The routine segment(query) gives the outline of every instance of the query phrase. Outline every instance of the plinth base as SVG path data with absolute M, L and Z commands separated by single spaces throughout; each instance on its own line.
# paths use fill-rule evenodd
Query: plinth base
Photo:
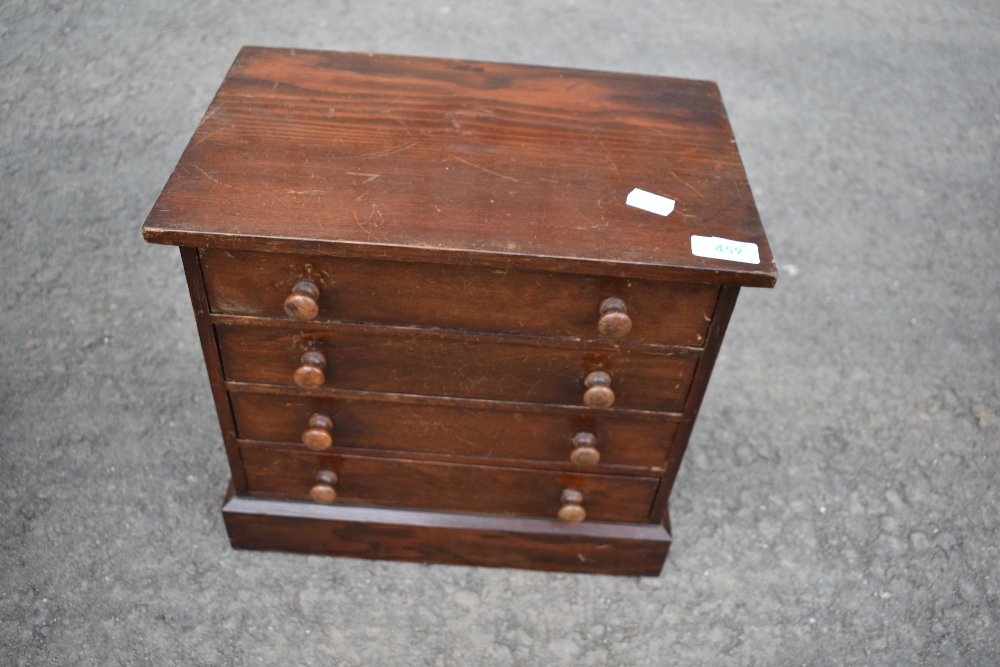
M 557 520 L 315 504 L 247 497 L 229 496 L 222 511 L 233 548 L 268 550 L 347 557 L 619 575 L 658 576 L 672 540 L 668 532 L 662 525 L 595 522 L 567 523 Z

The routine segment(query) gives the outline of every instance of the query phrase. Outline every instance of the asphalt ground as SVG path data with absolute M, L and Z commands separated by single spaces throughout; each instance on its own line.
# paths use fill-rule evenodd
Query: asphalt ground
M 1000 8 L 996 2 L 511 2 L 362 2 L 238 3 L 204 0 L 165 3 L 1 2 L 0 10 L 0 663 L 14 665 L 1000 665 L 998 531 L 1000 418 Z M 743 291 L 673 495 L 674 545 L 660 578 L 641 579 L 411 564 L 233 551 L 219 515 L 228 472 L 177 250 L 143 244 L 139 227 L 240 46 L 247 44 L 456 57 L 710 79 L 719 83 L 781 275 L 776 289 Z

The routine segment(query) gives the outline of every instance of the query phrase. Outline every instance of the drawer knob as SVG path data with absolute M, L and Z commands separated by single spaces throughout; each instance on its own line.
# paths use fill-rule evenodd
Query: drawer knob
M 564 489 L 562 495 L 561 500 L 563 504 L 558 513 L 558 517 L 562 520 L 568 522 L 579 522 L 584 520 L 586 516 L 586 512 L 582 506 L 583 499 L 583 495 L 580 491 L 572 489 Z
M 304 431 L 302 435 L 302 441 L 305 446 L 314 451 L 322 451 L 331 447 L 333 441 L 331 431 L 333 427 L 333 421 L 327 416 L 316 413 L 311 415 L 308 422 L 310 428 Z
M 320 290 L 316 283 L 310 280 L 299 280 L 294 285 L 291 292 L 284 302 L 284 310 L 290 317 L 300 320 L 306 321 L 315 319 L 319 312 L 318 299 L 320 295 Z
M 624 301 L 617 297 L 611 297 L 603 300 L 599 307 L 600 317 L 598 323 L 598 331 L 601 336 L 609 338 L 621 338 L 627 335 L 632 327 L 632 322 L 627 313 L 627 307 Z
M 597 442 L 597 438 L 594 434 L 587 432 L 580 432 L 575 434 L 571 441 L 574 448 L 570 456 L 570 460 L 574 463 L 580 465 L 596 465 L 600 460 L 600 453 L 596 446 Z
M 321 352 L 312 350 L 304 353 L 300 360 L 301 365 L 294 371 L 293 378 L 295 383 L 300 387 L 306 389 L 313 389 L 321 387 L 326 381 L 324 370 L 327 363 L 325 355 Z
M 309 494 L 311 499 L 316 502 L 322 504 L 328 504 L 334 501 L 337 496 L 336 490 L 334 488 L 338 480 L 338 476 L 332 471 L 323 470 L 316 473 L 316 483 L 310 490 Z
M 586 406 L 593 408 L 609 408 L 614 404 L 615 398 L 614 391 L 610 388 L 611 376 L 607 373 L 603 371 L 593 371 L 586 376 L 584 383 L 587 388 L 583 396 L 583 401 Z

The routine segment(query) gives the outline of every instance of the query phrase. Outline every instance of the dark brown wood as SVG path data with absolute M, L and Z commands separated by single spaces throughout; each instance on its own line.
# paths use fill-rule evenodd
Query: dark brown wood
M 314 414 L 319 413 L 331 419 L 330 437 L 338 448 L 427 453 L 569 463 L 575 442 L 600 449 L 600 462 L 605 465 L 634 466 L 649 469 L 663 467 L 677 422 L 635 417 L 627 414 L 599 412 L 573 413 L 523 410 L 509 405 L 468 407 L 456 405 L 392 403 L 355 396 L 345 399 L 252 393 L 236 390 L 231 397 L 240 437 L 253 440 L 290 443 L 296 442 Z M 581 438 L 583 430 L 594 442 Z
M 380 402 L 413 405 L 447 405 L 466 408 L 513 410 L 528 412 L 546 412 L 566 414 L 612 414 L 656 421 L 669 421 L 680 420 L 683 416 L 682 412 L 670 412 L 624 409 L 617 407 L 611 412 L 588 408 L 582 405 L 563 405 L 541 404 L 519 401 L 503 401 L 445 396 L 428 396 L 375 391 L 355 391 L 327 387 L 322 389 L 306 390 L 296 387 L 276 385 L 264 385 L 232 381 L 225 381 L 225 387 L 230 391 L 234 391 L 281 395 L 307 396 L 330 399 L 352 400 L 356 398 Z
M 319 313 L 319 305 L 318 301 L 321 293 L 319 288 L 312 280 L 302 279 L 295 282 L 290 293 L 283 302 L 283 309 L 288 316 L 301 321 L 307 321 L 315 319 Z M 261 296 L 257 295 L 258 301 Z
M 292 374 L 292 379 L 297 386 L 306 389 L 315 389 L 323 386 L 326 382 L 326 377 L 324 370 L 327 365 L 327 360 L 325 355 L 322 351 L 311 349 L 303 353 L 299 360 L 299 365 Z
M 246 493 L 247 487 L 240 450 L 237 444 L 235 421 L 225 386 L 218 346 L 213 327 L 209 318 L 209 309 L 197 248 L 180 247 L 180 251 L 206 365 L 214 401 L 222 432 L 224 444 L 232 475 L 232 483 L 238 493 Z
M 571 443 L 574 448 L 570 456 L 571 461 L 577 464 L 590 466 L 596 465 L 600 462 L 601 458 L 600 452 L 597 448 L 597 438 L 593 433 L 587 432 L 578 432 L 573 437 Z
M 338 480 L 336 473 L 325 470 L 321 470 L 316 475 L 316 481 L 320 483 L 332 486 L 336 484 Z
M 631 331 L 633 324 L 632 320 L 627 314 L 628 308 L 626 303 L 623 299 L 616 297 L 609 297 L 601 302 L 599 309 L 600 317 L 598 323 L 598 331 L 601 336 L 608 338 L 625 338 Z M 665 288 L 664 293 L 670 293 L 669 288 Z M 699 343 L 703 343 L 703 338 L 699 338 Z M 672 323 L 676 324 L 677 320 L 675 318 Z
M 333 444 L 332 431 L 334 427 L 334 423 L 328 416 L 314 412 L 309 418 L 307 423 L 308 427 L 303 433 L 301 439 L 304 445 L 310 449 L 316 451 L 322 451 L 330 448 Z M 276 415 L 266 413 L 262 415 L 269 422 L 273 420 Z
M 582 504 L 584 496 L 582 492 L 574 489 L 564 489 L 561 495 L 561 503 Z
M 777 274 L 716 84 L 710 82 L 574 70 L 408 57 L 245 47 L 240 53 L 145 223 L 143 234 L 147 241 L 201 247 L 237 248 L 506 267 L 736 285 L 772 286 Z M 690 251 L 691 234 L 757 243 L 762 263 L 753 265 L 696 257 Z M 676 199 L 675 210 L 666 218 L 625 205 L 633 187 Z
M 240 441 L 250 494 L 306 500 L 319 470 L 329 470 L 338 474 L 337 503 L 401 508 L 527 516 L 556 517 L 560 506 L 560 494 L 564 488 L 578 489 L 585 495 L 588 513 L 596 521 L 648 522 L 648 511 L 659 479 L 507 468 L 496 466 L 478 466 L 309 452 L 300 448 L 274 446 L 262 447 L 254 443 Z
M 338 476 L 334 472 L 326 470 L 321 470 L 315 474 L 315 484 L 309 489 L 309 498 L 315 502 L 322 504 L 328 504 L 333 502 L 338 497 L 334 487 L 338 480 Z
M 696 419 L 720 348 L 739 293 L 739 287 L 724 287 L 721 292 L 710 329 L 705 351 L 697 369 L 685 407 L 684 417 L 680 423 L 670 451 L 670 456 L 666 470 L 650 515 L 652 520 L 663 522 L 665 526 L 669 526 L 668 499 L 671 492 Z
M 713 83 L 606 73 L 391 56 L 248 48 L 241 52 L 143 227 L 147 241 L 184 245 L 182 255 L 233 477 L 223 514 L 234 546 L 395 559 L 627 574 L 656 574 L 670 545 L 668 499 L 741 285 L 772 286 L 777 274 L 719 95 Z M 751 265 L 693 256 L 693 234 L 756 243 L 762 263 Z M 674 212 L 664 217 L 625 204 L 633 187 L 675 199 Z
M 580 338 L 600 338 L 601 303 L 612 297 L 627 304 L 632 329 L 612 337 L 634 342 L 671 344 L 702 347 L 718 293 L 718 286 L 627 279 L 479 267 L 360 260 L 301 255 L 207 249 L 201 255 L 211 307 L 214 313 L 266 317 L 287 317 L 283 302 L 295 283 L 307 277 L 318 289 L 316 320 L 334 321 Z
M 646 347 L 634 348 L 622 346 L 619 352 L 588 352 L 585 348 L 569 349 L 543 346 L 513 336 L 503 343 L 414 335 L 389 328 L 339 326 L 336 330 L 315 331 L 263 326 L 216 325 L 227 379 L 235 381 L 289 386 L 305 351 L 321 352 L 326 358 L 325 387 L 358 390 L 579 405 L 583 402 L 585 376 L 594 371 L 608 372 L 613 379 L 613 401 L 618 407 L 671 412 L 682 409 L 697 360 L 665 354 Z M 311 371 L 310 379 L 320 374 Z
M 695 347 L 608 340 L 542 336 L 531 336 L 494 332 L 467 331 L 422 327 L 371 325 L 360 323 L 348 323 L 315 321 L 307 322 L 294 322 L 284 319 L 214 314 L 209 318 L 214 325 L 231 325 L 261 327 L 276 327 L 303 332 L 322 332 L 378 335 L 387 331 L 417 339 L 451 341 L 478 344 L 485 342 L 574 350 L 584 350 L 595 353 L 616 353 L 626 349 L 659 356 L 681 357 L 693 359 L 700 358 L 703 349 Z
M 358 449 L 332 446 L 324 453 L 342 456 L 364 455 L 373 458 L 396 459 L 403 458 L 409 460 L 462 465 L 485 466 L 497 466 L 564 473 L 584 472 L 635 477 L 648 477 L 655 476 L 658 480 L 665 470 L 661 467 L 643 467 L 612 465 L 603 465 L 588 467 L 583 467 L 570 461 L 556 462 L 506 458 L 500 459 L 459 455 L 449 455 L 432 452 L 416 452 L 392 450 Z M 246 440 L 247 443 L 263 447 L 279 446 L 301 449 L 300 443 L 286 443 L 266 441 Z
M 230 540 L 235 548 L 285 551 L 384 560 L 516 568 L 634 576 L 658 576 L 671 542 L 669 532 L 658 524 L 632 524 L 589 521 L 570 524 L 553 518 L 541 519 L 346 506 L 281 501 L 235 496 L 227 498 L 223 513 Z
M 559 510 L 558 514 L 558 518 L 567 522 L 574 523 L 583 521 L 587 515 L 582 505 L 584 498 L 584 494 L 577 490 L 573 489 L 565 489 L 561 496 L 562 505 Z
M 610 408 L 615 402 L 616 396 L 611 387 L 612 376 L 608 373 L 603 371 L 592 371 L 585 376 L 584 383 L 585 390 L 583 394 L 583 403 L 589 407 L 594 408 Z

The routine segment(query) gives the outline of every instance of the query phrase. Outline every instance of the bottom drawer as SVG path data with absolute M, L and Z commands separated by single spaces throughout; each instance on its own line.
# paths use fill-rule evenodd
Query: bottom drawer
M 297 499 L 307 499 L 320 471 L 331 471 L 337 475 L 335 503 L 341 504 L 556 518 L 562 506 L 563 489 L 574 489 L 583 493 L 582 506 L 589 520 L 646 523 L 658 482 L 657 478 L 571 473 L 404 460 L 376 457 L 317 454 L 290 447 L 269 447 L 248 443 L 240 443 L 249 490 L 252 495 L 272 494 Z

